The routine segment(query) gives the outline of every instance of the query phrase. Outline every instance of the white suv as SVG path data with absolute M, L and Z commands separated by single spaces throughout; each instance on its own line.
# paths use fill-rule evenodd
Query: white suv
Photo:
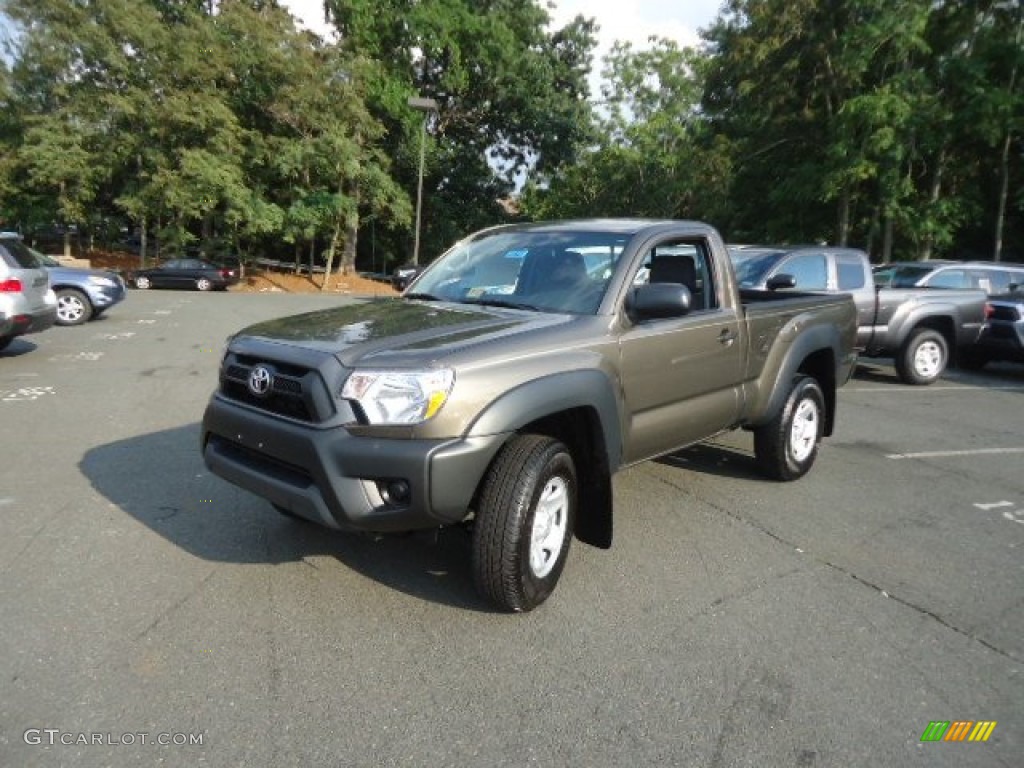
M 0 351 L 8 346 L 15 337 L 44 330 L 55 323 L 57 309 L 57 301 L 54 291 L 50 289 L 49 274 L 26 246 L 15 236 L 4 233 L 0 237 Z

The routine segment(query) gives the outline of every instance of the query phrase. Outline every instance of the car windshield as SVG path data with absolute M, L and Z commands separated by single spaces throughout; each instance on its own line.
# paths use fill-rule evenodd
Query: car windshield
M 60 267 L 61 265 L 59 261 L 32 248 L 27 248 L 30 252 L 43 266 L 50 267 Z
M 915 287 L 920 280 L 934 270 L 935 266 L 925 265 L 901 265 L 878 268 L 874 272 L 875 284 L 895 288 L 908 288 Z
M 734 266 L 737 280 L 740 286 L 749 288 L 758 285 L 763 282 L 768 273 L 776 266 L 786 253 L 782 251 L 759 252 L 755 253 L 741 251 L 737 253 L 730 252 Z
M 439 300 L 463 303 L 474 303 L 556 313 L 595 314 L 605 293 L 608 283 L 628 238 L 626 234 L 605 232 L 499 230 L 459 243 L 447 252 L 416 281 L 408 298 L 429 296 Z

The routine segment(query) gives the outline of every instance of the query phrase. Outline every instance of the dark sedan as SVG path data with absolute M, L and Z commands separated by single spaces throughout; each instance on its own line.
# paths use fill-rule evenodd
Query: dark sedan
M 239 279 L 237 268 L 220 266 L 198 259 L 180 259 L 169 261 L 157 267 L 136 272 L 133 279 L 134 285 L 139 289 L 158 288 L 183 288 L 196 289 L 201 291 L 222 290 L 237 283 Z

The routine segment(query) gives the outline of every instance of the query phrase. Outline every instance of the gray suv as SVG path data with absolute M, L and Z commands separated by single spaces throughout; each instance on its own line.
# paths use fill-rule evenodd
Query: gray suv
M 897 262 L 873 267 L 875 284 L 895 288 L 921 287 L 970 290 L 983 290 L 989 295 L 1006 293 L 1018 286 L 1024 286 L 1024 264 L 979 261 L 967 262 L 937 261 L 920 261 L 916 262 Z
M 57 309 L 57 299 L 50 285 L 48 272 L 33 254 L 16 236 L 0 235 L 0 350 L 5 349 L 16 336 L 45 330 L 55 323 Z

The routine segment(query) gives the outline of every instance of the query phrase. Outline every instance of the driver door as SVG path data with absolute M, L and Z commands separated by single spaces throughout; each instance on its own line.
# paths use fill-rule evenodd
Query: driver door
M 626 463 L 635 463 L 707 438 L 734 425 L 739 416 L 743 356 L 737 310 L 721 306 L 720 284 L 706 241 L 661 241 L 650 248 L 634 275 L 633 285 L 645 282 L 677 282 L 659 277 L 692 274 L 694 284 L 688 286 L 694 299 L 690 313 L 680 317 L 633 322 L 625 318 L 626 329 L 620 337 L 621 382 L 628 415 L 628 425 L 624 449 Z M 694 267 L 659 269 L 659 259 L 693 259 Z

